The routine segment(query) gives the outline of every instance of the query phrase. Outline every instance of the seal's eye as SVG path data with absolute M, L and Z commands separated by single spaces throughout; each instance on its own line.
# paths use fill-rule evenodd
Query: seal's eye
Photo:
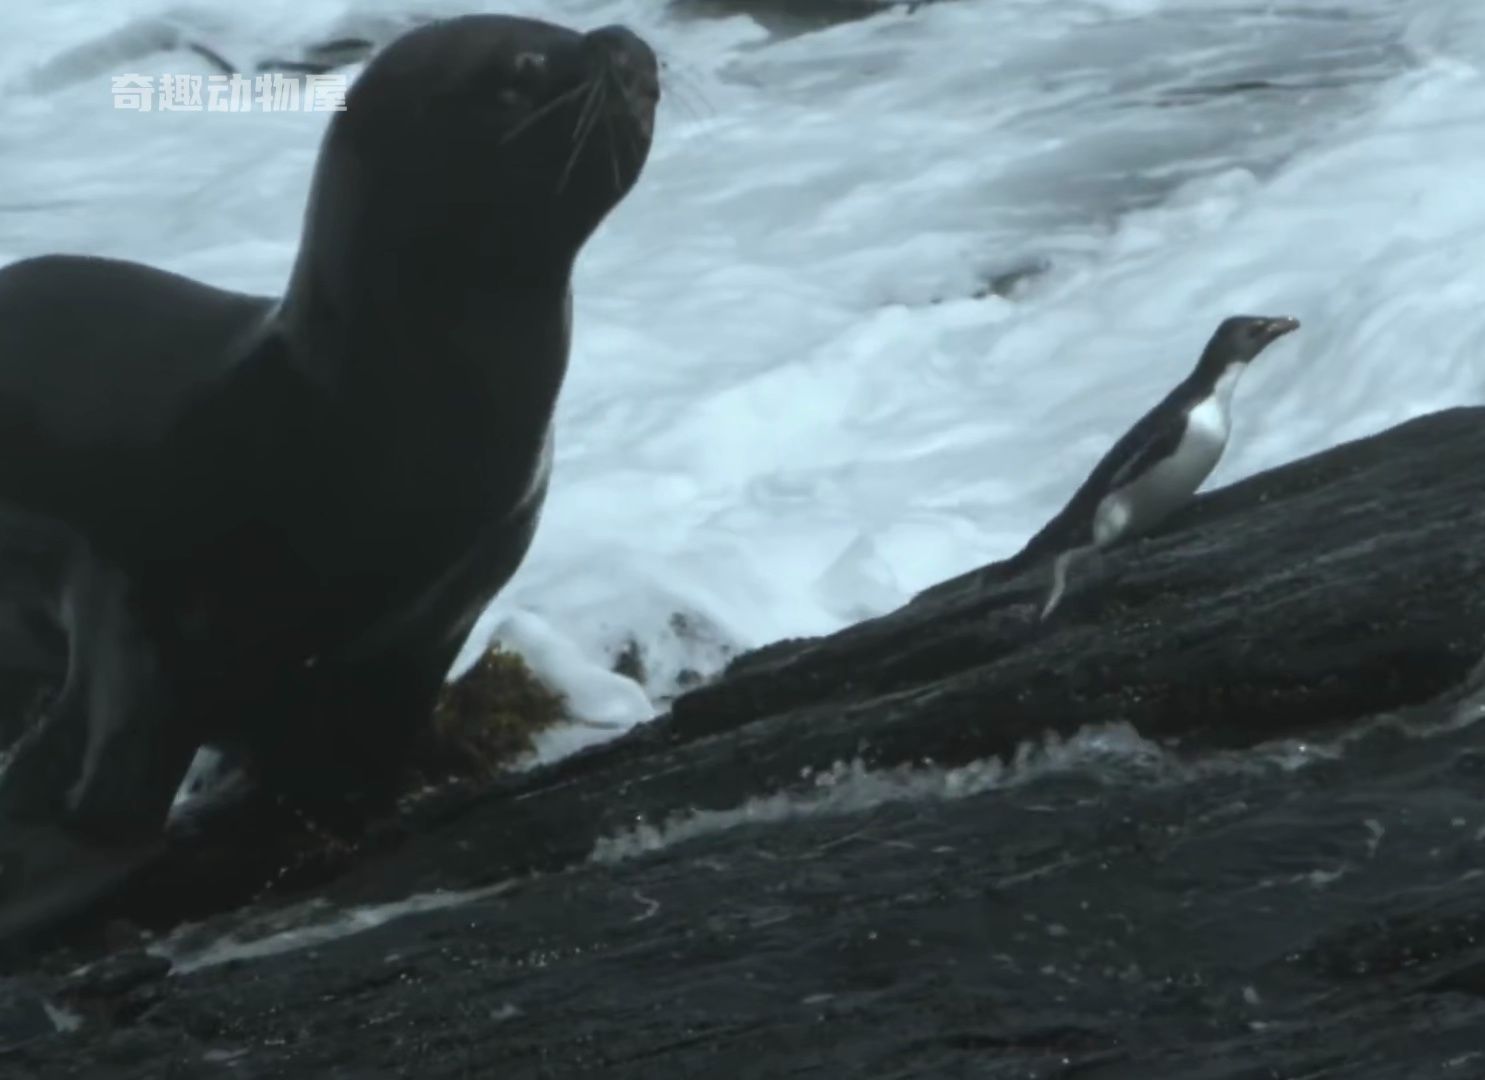
M 547 58 L 545 54 L 537 52 L 523 52 L 516 55 L 512 62 L 512 70 L 517 80 L 527 85 L 532 85 L 538 83 L 547 70 Z
M 495 95 L 502 114 L 522 113 L 532 108 L 535 101 L 540 99 L 547 71 L 547 58 L 544 53 L 528 51 L 516 54 L 498 74 L 498 80 L 502 84 Z

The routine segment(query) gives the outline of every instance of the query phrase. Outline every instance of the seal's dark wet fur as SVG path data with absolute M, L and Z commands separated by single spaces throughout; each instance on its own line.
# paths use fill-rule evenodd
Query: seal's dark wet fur
M 4 671 L 5 701 L 29 701 L 59 677 L 97 692 L 45 709 L 0 782 L 0 804 L 15 821 L 61 816 L 76 832 L 137 834 L 158 828 L 194 749 L 212 741 L 241 751 L 262 781 L 325 818 L 352 822 L 393 795 L 408 742 L 428 720 L 445 673 L 478 614 L 515 571 L 530 544 L 545 491 L 553 411 L 566 368 L 570 331 L 569 273 L 584 241 L 635 183 L 648 153 L 658 90 L 655 59 L 642 40 L 616 26 L 584 34 L 533 20 L 481 15 L 422 26 L 387 47 L 356 82 L 324 138 L 293 276 L 282 301 L 220 290 L 140 264 L 75 256 L 31 258 L 0 270 L 0 503 L 55 523 L 58 549 L 43 578 L 0 548 L 0 606 L 19 595 L 40 620 L 0 619 L 8 637 L 37 655 Z M 12 714 L 0 723 L 12 735 L 32 721 Z M 147 751 L 96 754 L 101 745 Z

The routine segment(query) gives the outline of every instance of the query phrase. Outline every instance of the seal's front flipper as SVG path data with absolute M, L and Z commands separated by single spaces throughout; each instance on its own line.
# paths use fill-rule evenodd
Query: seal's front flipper
M 72 629 L 73 669 L 57 709 L 80 713 L 82 717 L 57 716 L 71 727 L 81 723 L 89 735 L 75 776 L 67 792 L 68 817 L 73 826 L 93 837 L 125 840 L 157 833 L 165 823 L 171 803 L 196 751 L 195 739 L 180 728 L 156 643 L 134 610 L 132 582 L 118 570 L 98 563 L 90 569 L 87 594 L 79 598 L 76 624 Z
M 0 777 L 0 816 L 19 825 L 64 822 L 78 832 L 100 839 L 126 840 L 159 832 L 195 747 L 174 729 L 177 720 L 156 642 L 138 611 L 136 588 L 130 576 L 97 553 L 82 535 L 65 523 L 14 506 L 0 505 L 0 645 L 15 647 L 10 656 L 25 663 L 25 673 L 40 681 L 64 673 L 59 692 L 32 717 L 12 716 L 9 727 L 25 729 Z

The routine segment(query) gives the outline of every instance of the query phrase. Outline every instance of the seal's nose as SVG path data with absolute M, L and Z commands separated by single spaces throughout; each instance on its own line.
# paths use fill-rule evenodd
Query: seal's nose
M 653 52 L 646 42 L 627 28 L 619 25 L 611 25 L 594 30 L 585 35 L 585 45 L 601 54 L 611 71 L 618 75 L 628 92 L 639 96 L 652 104 L 657 103 L 660 95 L 658 72 L 658 63 Z

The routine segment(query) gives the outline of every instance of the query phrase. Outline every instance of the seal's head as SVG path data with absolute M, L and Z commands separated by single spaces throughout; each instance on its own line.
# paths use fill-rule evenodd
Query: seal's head
M 1275 340 L 1297 329 L 1300 325 L 1297 319 L 1290 317 L 1246 316 L 1231 316 L 1221 323 L 1208 344 L 1204 361 L 1210 358 L 1209 366 L 1219 371 L 1235 363 L 1248 363 Z
M 404 35 L 381 52 L 354 83 L 325 140 L 306 223 L 305 244 L 352 274 L 393 257 L 401 283 L 480 279 L 507 284 L 525 280 L 564 281 L 579 247 L 634 184 L 648 154 L 659 90 L 656 58 L 645 42 L 623 27 L 609 27 L 585 33 L 530 19 L 482 14 L 435 22 Z

